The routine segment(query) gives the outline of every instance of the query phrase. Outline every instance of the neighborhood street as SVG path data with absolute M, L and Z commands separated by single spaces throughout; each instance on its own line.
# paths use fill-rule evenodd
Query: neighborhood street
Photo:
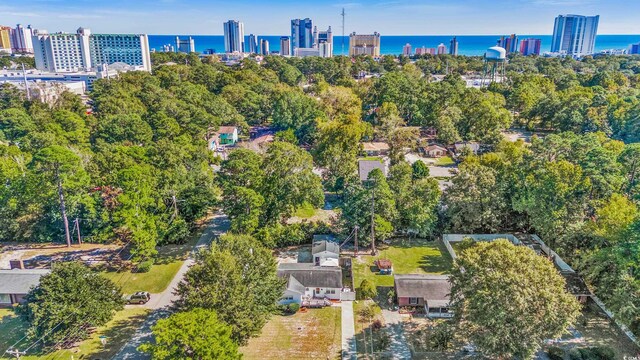
M 158 294 L 152 294 L 151 300 L 143 306 L 153 310 L 129 342 L 123 346 L 118 353 L 112 358 L 115 360 L 140 360 L 149 358 L 148 354 L 140 353 L 136 348 L 151 339 L 151 327 L 160 319 L 167 317 L 171 313 L 170 306 L 177 297 L 173 293 L 187 271 L 194 261 L 194 254 L 201 249 L 209 245 L 214 238 L 226 232 L 229 227 L 228 217 L 220 212 L 215 214 L 202 234 L 200 238 L 194 247 L 189 257 L 183 264 L 165 291 Z

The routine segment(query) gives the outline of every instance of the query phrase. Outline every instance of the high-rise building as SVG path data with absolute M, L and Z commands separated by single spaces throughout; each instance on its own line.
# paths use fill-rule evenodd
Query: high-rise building
M 284 36 L 280 38 L 280 55 L 285 56 L 290 56 L 291 54 L 291 49 L 290 38 L 286 36 Z
M 595 44 L 599 19 L 599 15 L 593 16 L 571 15 L 559 15 L 555 20 L 554 29 L 551 47 L 551 53 L 557 53 L 564 54 L 575 57 L 590 55 L 594 53 Z
M 447 49 L 446 46 L 442 43 L 438 45 L 437 50 L 437 54 L 440 55 L 445 54 L 447 53 Z
M 540 55 L 541 43 L 541 39 L 531 38 L 526 38 L 528 39 L 523 39 L 520 44 L 520 53 L 525 56 L 532 55 Z
M 109 65 L 116 63 L 121 63 L 151 71 L 151 65 L 148 38 L 146 34 L 91 34 L 91 29 L 79 28 L 75 34 L 65 33 L 58 33 L 50 34 L 45 30 L 34 30 L 33 41 L 35 45 L 35 56 L 36 68 L 39 70 L 55 72 L 70 72 L 95 69 L 104 64 Z
M 195 43 L 193 38 L 189 37 L 184 39 L 180 39 L 180 37 L 176 37 L 176 43 L 175 50 L 176 52 L 187 53 L 191 53 L 195 52 Z
M 260 42 L 260 54 L 265 55 L 269 55 L 270 52 L 269 47 L 269 41 L 265 39 L 261 39 Z
M 450 41 L 449 54 L 455 56 L 459 55 L 458 54 L 458 44 L 457 37 L 454 36 Z
M 256 36 L 254 34 L 250 34 L 248 38 L 248 51 L 250 54 L 254 54 L 258 53 L 258 45 Z
M 415 52 L 417 56 L 418 55 L 424 55 L 428 54 L 432 55 L 436 55 L 436 49 L 434 48 L 428 48 L 424 46 L 420 48 L 416 48 Z
M 638 43 L 629 45 L 628 54 L 635 55 L 636 55 L 640 54 L 640 42 Z
M 380 57 L 380 35 L 377 31 L 372 34 L 359 35 L 354 32 L 349 35 L 349 56 L 365 55 L 369 55 L 375 57 Z
M 312 20 L 308 18 L 303 19 L 291 19 L 291 50 L 294 55 L 295 53 L 295 49 L 300 48 L 312 48 L 314 43 L 313 29 Z
M 6 26 L 0 26 L 0 52 L 7 53 L 11 53 L 12 51 L 11 40 L 11 28 Z
M 402 55 L 407 56 L 411 56 L 412 54 L 412 47 L 410 43 L 408 43 L 403 46 Z
M 30 25 L 26 27 L 26 28 L 19 24 L 17 24 L 16 28 L 12 30 L 12 38 L 13 44 L 12 48 L 14 52 L 21 53 L 34 53 L 34 48 L 32 40 L 33 33 Z
M 224 32 L 225 52 L 230 53 L 238 52 L 239 53 L 243 53 L 245 49 L 244 26 L 243 23 L 235 20 L 229 20 L 223 24 Z
M 313 46 L 318 47 L 321 57 L 332 57 L 333 53 L 333 36 L 332 31 L 330 25 L 327 31 L 322 31 L 318 32 L 316 27 L 314 27 L 314 42 Z
M 518 38 L 516 34 L 512 34 L 509 36 L 502 36 L 498 39 L 497 44 L 497 46 L 504 48 L 506 52 L 506 54 L 514 53 L 518 52 Z

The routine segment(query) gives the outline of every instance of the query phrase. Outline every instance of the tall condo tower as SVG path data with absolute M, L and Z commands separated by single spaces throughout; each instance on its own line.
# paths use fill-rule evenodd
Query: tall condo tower
M 250 34 L 248 38 L 248 52 L 252 54 L 254 54 L 258 53 L 258 45 L 256 36 L 254 34 Z
M 454 36 L 451 40 L 450 42 L 449 53 L 450 55 L 457 56 L 458 54 L 458 44 L 457 37 Z
M 555 20 L 553 37 L 552 38 L 551 52 L 565 54 L 574 57 L 580 57 L 593 54 L 594 52 L 596 38 L 599 20 L 599 15 L 593 16 L 571 15 L 559 15 Z
M 314 43 L 313 30 L 312 20 L 308 18 L 303 19 L 291 19 L 291 53 L 295 54 L 295 50 L 299 48 L 312 48 Z
M 291 54 L 291 46 L 289 37 L 285 36 L 284 36 L 280 38 L 280 55 L 283 56 L 290 56 Z
M 224 32 L 225 52 L 230 53 L 237 52 L 242 53 L 245 51 L 244 28 L 243 23 L 236 20 L 229 20 L 223 24 L 224 28 Z

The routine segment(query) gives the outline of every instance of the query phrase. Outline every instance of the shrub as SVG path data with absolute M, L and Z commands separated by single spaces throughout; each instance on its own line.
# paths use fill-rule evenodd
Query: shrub
M 591 348 L 580 348 L 579 350 L 583 360 L 598 360 L 598 359 L 597 355 L 593 352 Z
M 563 349 L 559 347 L 549 347 L 547 351 L 547 354 L 551 360 L 564 360 L 564 353 L 565 353 Z
M 153 259 L 150 259 L 143 261 L 138 264 L 137 264 L 135 273 L 136 272 L 139 273 L 146 273 L 150 271 L 154 263 Z
M 434 327 L 430 334 L 428 334 L 428 345 L 430 349 L 440 351 L 449 349 L 452 345 L 454 337 L 455 332 L 453 326 L 446 322 L 441 322 Z
M 288 305 L 288 311 L 293 314 L 297 313 L 300 308 L 300 305 L 296 303 L 293 303 Z
M 595 356 L 600 360 L 614 360 L 615 358 L 615 352 L 612 347 L 608 346 L 598 346 L 591 348 L 592 351 Z
M 381 320 L 377 319 L 372 323 L 372 330 L 377 332 L 378 331 L 382 328 L 382 324 Z
M 377 295 L 377 289 L 374 283 L 368 280 L 369 279 L 365 279 L 361 282 L 360 286 L 359 293 L 362 299 L 371 299 L 376 297 Z
M 573 348 L 575 349 L 572 349 L 568 352 L 569 360 L 583 360 L 582 354 L 581 353 L 579 349 Z

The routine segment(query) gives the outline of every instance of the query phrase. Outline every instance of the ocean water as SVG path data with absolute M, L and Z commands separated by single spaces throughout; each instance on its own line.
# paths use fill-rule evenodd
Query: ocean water
M 398 54 L 402 53 L 403 46 L 408 43 L 412 45 L 413 49 L 424 46 L 435 48 L 441 43 L 449 47 L 449 42 L 453 35 L 433 35 L 383 36 L 381 38 L 381 54 Z M 500 35 L 456 35 L 459 45 L 459 55 L 483 55 L 487 48 L 495 45 Z M 611 49 L 626 49 L 630 44 L 640 42 L 640 35 L 597 35 L 595 48 L 596 52 Z M 224 37 L 220 35 L 180 35 L 181 37 L 190 36 L 194 39 L 196 51 L 201 52 L 211 49 L 218 53 L 224 52 Z M 163 45 L 168 44 L 175 46 L 175 35 L 149 35 L 150 48 L 160 51 Z M 550 51 L 551 41 L 551 35 L 518 35 L 519 40 L 527 38 L 541 38 L 541 52 Z M 270 35 L 268 36 L 258 36 L 258 44 L 261 38 L 269 41 L 270 51 L 280 51 L 280 35 Z M 342 36 L 334 36 L 334 55 L 342 55 Z M 348 54 L 348 37 L 344 37 L 344 52 Z

